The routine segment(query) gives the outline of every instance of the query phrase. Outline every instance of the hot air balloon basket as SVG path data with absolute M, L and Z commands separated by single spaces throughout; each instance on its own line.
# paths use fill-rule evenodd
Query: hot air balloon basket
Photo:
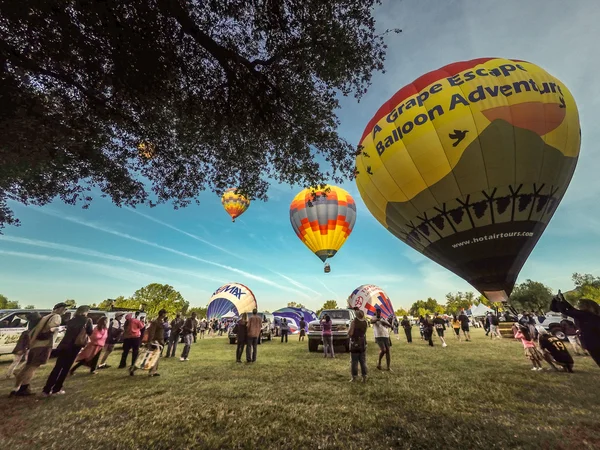
M 324 273 L 330 273 L 331 269 L 329 265 L 327 263 L 324 267 Z

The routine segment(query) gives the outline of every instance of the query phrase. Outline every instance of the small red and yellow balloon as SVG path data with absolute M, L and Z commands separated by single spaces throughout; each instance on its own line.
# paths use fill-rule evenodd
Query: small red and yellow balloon
M 235 222 L 235 219 L 244 213 L 248 208 L 250 204 L 250 200 L 244 195 L 236 192 L 236 188 L 229 188 L 223 193 L 221 200 L 223 206 L 225 210 L 231 217 L 233 222 Z

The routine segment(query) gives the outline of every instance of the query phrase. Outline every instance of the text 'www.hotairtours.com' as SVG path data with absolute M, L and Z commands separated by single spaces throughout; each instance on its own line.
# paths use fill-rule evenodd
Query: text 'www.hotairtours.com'
M 509 232 L 507 233 L 500 233 L 488 235 L 477 238 L 477 237 L 457 243 L 452 245 L 453 248 L 461 247 L 463 246 L 486 241 L 491 240 L 507 238 L 516 237 L 531 237 L 535 234 L 532 232 Z

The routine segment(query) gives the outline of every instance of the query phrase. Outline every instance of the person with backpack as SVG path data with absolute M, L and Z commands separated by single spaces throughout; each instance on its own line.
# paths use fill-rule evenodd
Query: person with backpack
M 87 345 L 88 340 L 94 329 L 92 322 L 87 316 L 90 308 L 84 305 L 77 308 L 73 318 L 67 322 L 65 334 L 57 348 L 58 355 L 55 366 L 49 376 L 44 387 L 42 392 L 44 396 L 60 394 L 66 394 L 62 388 L 69 371 L 81 349 Z
M 502 338 L 502 337 L 499 331 L 499 319 L 497 315 L 493 314 L 490 313 L 489 321 L 490 331 L 490 335 L 491 339 L 493 339 L 495 335 L 497 338 Z M 531 333 L 531 328 L 530 331 Z
M 391 326 L 388 321 L 381 317 L 381 309 L 376 309 L 376 317 L 371 320 L 373 328 L 375 340 L 380 349 L 377 367 L 378 370 L 382 370 L 381 363 L 385 355 L 387 371 L 391 371 L 390 365 L 391 363 L 389 329 Z
M 464 309 L 465 308 L 462 308 L 458 317 L 458 318 L 461 322 L 461 330 L 462 330 L 465 341 L 469 342 L 471 340 L 470 335 L 470 323 L 469 318 L 466 313 Z
M 55 333 L 62 330 L 62 316 L 65 312 L 68 306 L 66 303 L 59 303 L 54 306 L 52 313 L 42 318 L 31 332 L 29 348 L 26 365 L 17 375 L 15 385 L 15 389 L 11 392 L 10 396 L 24 396 L 35 395 L 30 389 L 30 383 L 35 373 L 40 366 L 46 364 L 50 356 L 53 346 Z
M 351 378 L 350 382 L 356 382 L 358 375 L 358 365 L 360 364 L 363 383 L 367 381 L 366 350 L 366 332 L 368 325 L 364 317 L 364 312 L 361 310 L 357 310 L 355 319 L 351 323 L 349 331 L 351 359 Z
M 120 342 L 123 331 L 123 324 L 121 323 L 121 319 L 124 315 L 124 313 L 117 313 L 114 318 L 110 320 L 108 328 L 108 333 L 102 355 L 99 362 L 98 369 L 106 369 L 112 367 L 106 363 L 108 358 L 114 349 L 115 345 Z
M 136 319 L 130 314 L 126 315 L 126 320 L 124 328 L 123 351 L 118 369 L 127 368 L 127 358 L 131 350 L 132 353 L 132 362 L 130 367 L 134 366 L 139 353 L 139 349 L 141 344 L 142 332 L 145 327 L 144 323 L 137 318 L 140 312 L 136 312 Z

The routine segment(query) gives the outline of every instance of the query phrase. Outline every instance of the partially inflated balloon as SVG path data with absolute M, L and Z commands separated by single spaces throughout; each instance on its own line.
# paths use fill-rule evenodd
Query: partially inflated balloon
M 580 145 L 580 128 L 577 107 L 571 94 L 561 82 L 533 63 L 496 58 L 484 58 L 450 65 L 424 75 L 399 91 L 381 107 L 366 128 L 361 140 L 363 150 L 357 157 L 357 186 L 366 205 L 379 222 L 402 241 L 462 277 L 493 301 L 506 300 L 513 288 L 519 272 L 550 220 L 566 190 L 576 166 Z
M 353 291 L 348 300 L 348 304 L 350 308 L 357 308 L 363 311 L 366 315 L 375 316 L 377 309 L 381 310 L 381 315 L 386 318 L 394 314 L 393 304 L 387 295 L 380 287 L 373 285 L 361 285 Z
M 221 200 L 223 206 L 226 211 L 232 218 L 232 222 L 235 222 L 235 219 L 245 212 L 248 208 L 250 204 L 250 200 L 245 196 L 241 194 L 236 194 L 236 188 L 228 188 L 224 193 Z
M 237 316 L 245 312 L 250 312 L 257 307 L 256 299 L 253 293 L 247 286 L 237 283 L 228 283 L 215 291 L 211 297 L 207 309 L 207 319 L 219 318 L 231 311 Z
M 349 193 L 343 189 L 335 186 L 327 186 L 322 189 L 314 188 L 304 189 L 295 197 L 290 206 L 290 220 L 295 232 L 302 242 L 324 262 L 328 258 L 332 258 L 342 246 L 352 231 L 356 218 L 356 205 Z

